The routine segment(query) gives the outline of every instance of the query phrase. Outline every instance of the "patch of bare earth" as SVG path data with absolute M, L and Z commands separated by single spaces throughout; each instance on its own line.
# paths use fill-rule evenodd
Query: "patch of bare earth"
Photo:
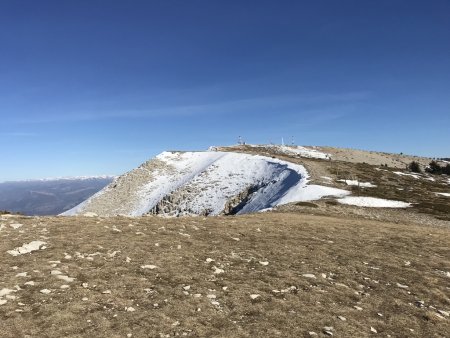
M 331 217 L 293 212 L 289 213 L 263 213 L 236 217 L 186 218 L 165 219 L 156 217 L 124 218 L 53 217 L 43 218 L 8 217 L 0 219 L 0 269 L 0 331 L 2 337 L 212 337 L 309 337 L 315 333 L 319 336 L 356 337 L 382 336 L 401 337 L 448 337 L 450 332 L 450 231 L 448 226 L 423 226 L 407 222 L 392 223 L 338 215 Z M 36 241 L 46 244 L 30 246 L 38 250 L 14 256 L 9 251 Z M 309 204 L 297 207 L 316 209 Z

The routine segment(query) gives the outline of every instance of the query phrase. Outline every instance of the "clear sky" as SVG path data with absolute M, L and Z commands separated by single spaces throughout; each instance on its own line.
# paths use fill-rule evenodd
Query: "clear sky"
M 328 145 L 441 157 L 450 157 L 450 0 L 415 1 L 411 0 L 299 1 L 232 0 L 222 1 L 198 0 L 122 1 L 42 1 L 0 0 L 0 180 L 79 175 L 119 174 L 131 169 L 163 150 L 200 150 L 212 145 L 234 144 L 240 134 L 249 143 L 281 142 L 281 136 L 302 145 Z

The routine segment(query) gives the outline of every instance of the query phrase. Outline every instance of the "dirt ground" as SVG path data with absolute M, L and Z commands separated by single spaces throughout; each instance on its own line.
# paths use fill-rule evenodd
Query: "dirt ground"
M 380 221 L 336 214 L 331 217 L 305 211 L 259 213 L 245 216 L 174 218 L 142 217 L 138 218 L 40 217 L 0 216 L 0 267 L 0 336 L 6 337 L 316 337 L 332 335 L 338 337 L 450 337 L 450 225 L 425 225 L 410 221 Z M 7 252 L 33 241 L 41 241 L 40 250 L 15 256 Z

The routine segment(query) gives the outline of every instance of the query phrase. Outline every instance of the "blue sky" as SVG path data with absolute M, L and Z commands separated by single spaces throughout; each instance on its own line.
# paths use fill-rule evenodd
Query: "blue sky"
M 441 157 L 450 157 L 450 2 L 445 0 L 421 1 L 382 0 L 374 1 L 271 1 L 257 0 L 235 1 L 11 1 L 0 1 L 0 180 L 79 175 L 118 174 L 131 169 L 163 150 L 200 150 L 212 145 L 234 144 L 240 134 L 249 143 L 281 142 L 281 136 L 303 145 L 328 145 Z

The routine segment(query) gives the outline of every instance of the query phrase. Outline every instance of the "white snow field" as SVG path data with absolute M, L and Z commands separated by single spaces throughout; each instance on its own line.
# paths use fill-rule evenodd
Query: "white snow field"
M 256 148 L 270 148 L 275 152 L 292 156 L 306 157 L 308 158 L 329 159 L 332 155 L 317 150 L 313 147 L 309 147 L 293 145 L 260 145 L 248 144 L 245 146 Z M 214 147 L 211 148 L 214 149 Z
M 406 202 L 391 200 L 377 198 L 369 197 L 346 196 L 337 200 L 339 203 L 363 207 L 386 208 L 405 208 L 411 206 L 411 204 Z
M 316 200 L 326 196 L 342 197 L 348 195 L 349 191 L 328 187 L 308 184 L 308 174 L 303 166 L 272 158 L 263 156 L 229 152 L 207 151 L 203 152 L 164 152 L 132 171 L 118 178 L 108 186 L 84 202 L 62 215 L 74 215 L 92 212 L 102 216 L 124 215 L 135 216 L 146 214 L 154 208 L 159 206 L 160 214 L 166 214 L 170 216 L 189 215 L 217 215 L 222 213 L 233 198 L 239 207 L 236 213 L 254 212 L 291 202 Z
M 357 186 L 365 188 L 366 187 L 377 187 L 377 186 L 370 182 L 360 182 L 357 180 L 338 180 L 338 182 L 343 182 L 350 186 Z

